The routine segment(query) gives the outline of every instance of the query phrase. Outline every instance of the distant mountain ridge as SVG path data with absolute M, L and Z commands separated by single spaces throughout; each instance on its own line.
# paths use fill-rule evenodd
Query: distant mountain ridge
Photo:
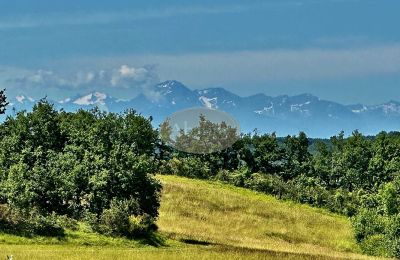
M 378 105 L 365 105 L 361 104 L 349 105 L 343 105 L 336 102 L 324 100 L 310 94 L 304 94 L 293 96 L 284 95 L 273 97 L 263 94 L 241 97 L 222 88 L 210 88 L 199 90 L 192 90 L 178 81 L 171 80 L 160 83 L 138 96 L 124 100 L 118 99 L 101 92 L 93 92 L 56 101 L 49 100 L 58 108 L 62 108 L 67 111 L 73 111 L 81 108 L 88 109 L 95 107 L 112 112 L 121 112 L 129 108 L 133 108 L 144 115 L 153 117 L 156 126 L 172 113 L 182 109 L 199 106 L 222 110 L 234 116 L 241 125 L 243 132 L 249 132 L 256 129 L 260 132 L 275 132 L 279 135 L 296 134 L 300 131 L 304 131 L 312 137 L 328 137 L 343 131 L 350 134 L 355 128 L 366 134 L 375 134 L 381 131 L 395 131 L 400 130 L 400 102 L 394 101 Z M 30 110 L 36 101 L 27 95 L 20 95 L 9 98 L 10 103 L 7 114 L 20 110 Z

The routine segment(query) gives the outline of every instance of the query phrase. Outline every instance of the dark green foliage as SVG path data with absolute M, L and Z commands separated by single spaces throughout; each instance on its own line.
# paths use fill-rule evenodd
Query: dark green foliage
M 132 200 L 121 200 L 123 201 L 113 200 L 111 203 L 110 208 L 104 210 L 100 217 L 98 223 L 95 223 L 94 228 L 95 229 L 102 233 L 114 236 L 141 237 L 145 236 L 156 229 L 154 222 L 154 218 L 147 214 L 139 214 L 139 205 L 137 201 L 130 199 Z
M 58 217 L 54 214 L 49 214 L 45 215 L 41 214 L 35 209 L 16 209 L 12 208 L 5 204 L 1 204 L 0 207 L 0 228 L 3 232 L 7 232 L 27 236 L 37 235 L 46 236 L 64 236 L 64 230 L 60 222 Z
M 399 204 L 400 192 L 399 178 L 397 177 L 394 181 L 381 185 L 375 197 L 375 203 L 372 205 L 363 205 L 357 216 L 352 219 L 356 237 L 360 244 L 364 252 L 374 255 L 382 255 L 390 257 L 400 257 L 400 223 Z
M 174 158 L 170 160 L 165 162 L 160 169 L 161 172 L 165 174 L 170 174 L 187 177 L 194 178 L 202 178 L 200 179 L 209 178 L 211 174 L 210 168 L 208 162 L 204 162 L 198 157 L 184 157 L 179 159 L 174 157 Z
M 137 201 L 133 200 L 125 200 L 119 201 L 114 199 L 111 203 L 110 208 L 104 210 L 100 217 L 100 230 L 104 233 L 112 235 L 127 235 L 130 229 L 130 223 L 129 219 L 131 215 L 138 215 L 139 206 Z
M 269 194 L 275 195 L 279 198 L 281 198 L 285 195 L 290 193 L 290 191 L 291 187 L 283 181 L 283 179 L 278 176 L 274 175 L 258 173 L 254 173 L 249 176 L 251 177 L 244 180 L 244 186 L 251 189 Z
M 7 99 L 5 95 L 4 90 L 0 90 L 0 114 L 4 114 L 5 113 L 5 109 L 8 104 Z
M 41 226 L 52 225 L 51 214 L 60 215 L 79 220 L 90 214 L 98 222 L 106 211 L 116 207 L 114 201 L 134 201 L 135 207 L 129 209 L 129 216 L 148 216 L 154 220 L 158 215 L 160 184 L 152 175 L 156 166 L 153 157 L 157 134 L 153 129 L 149 120 L 131 111 L 120 114 L 105 113 L 98 110 L 88 111 L 81 110 L 75 113 L 58 112 L 45 99 L 35 105 L 31 113 L 20 112 L 13 118 L 9 117 L 0 127 L 0 195 L 1 203 L 5 203 L 17 210 L 35 209 L 38 219 L 32 219 L 33 223 L 38 223 L 35 233 L 55 233 L 48 228 L 40 229 Z M 118 229 L 115 233 L 113 228 L 112 234 L 123 235 Z

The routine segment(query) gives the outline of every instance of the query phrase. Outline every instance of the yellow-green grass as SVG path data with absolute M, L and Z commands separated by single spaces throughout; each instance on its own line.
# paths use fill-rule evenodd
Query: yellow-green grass
M 159 219 L 158 224 L 161 231 L 173 239 L 218 245 L 274 251 L 313 256 L 328 256 L 340 258 L 365 258 L 360 255 L 354 238 L 349 220 L 342 216 L 336 215 L 324 210 L 288 202 L 280 201 L 270 196 L 245 189 L 234 187 L 224 184 L 214 182 L 188 179 L 174 176 L 160 176 L 164 187 Z
M 105 247 L 78 247 L 54 245 L 39 245 L 32 247 L 24 245 L 0 245 L 0 259 L 6 259 L 6 255 L 12 255 L 14 260 L 23 259 L 50 259 L 48 260 L 65 259 L 69 260 L 92 259 L 98 260 L 107 259 L 147 259 L 151 260 L 156 259 L 219 259 L 223 260 L 244 259 L 271 259 L 275 260 L 288 259 L 302 259 L 306 260 L 313 259 L 344 259 L 342 258 L 334 258 L 322 256 L 315 256 L 304 254 L 291 254 L 279 252 L 258 250 L 253 250 L 237 248 L 217 247 L 193 246 L 188 246 L 180 248 L 147 248 L 133 249 Z
M 316 259 L 369 259 L 361 254 L 353 238 L 350 222 L 344 217 L 332 214 L 327 211 L 293 203 L 280 201 L 272 197 L 252 191 L 214 182 L 195 180 L 172 176 L 158 176 L 164 185 L 158 224 L 160 229 L 160 236 L 165 238 L 160 247 L 149 246 L 145 241 L 138 241 L 121 238 L 111 238 L 90 232 L 82 225 L 79 231 L 67 231 L 67 236 L 63 239 L 39 237 L 27 238 L 0 233 L 0 260 L 8 255 L 13 255 L 13 259 L 151 259 Z

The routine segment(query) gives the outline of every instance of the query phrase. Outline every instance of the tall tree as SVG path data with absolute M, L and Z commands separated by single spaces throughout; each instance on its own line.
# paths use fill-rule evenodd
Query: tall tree
M 6 91 L 4 90 L 0 90 L 0 114 L 4 114 L 6 109 L 6 107 L 9 103 L 7 102 L 6 97 L 4 92 Z

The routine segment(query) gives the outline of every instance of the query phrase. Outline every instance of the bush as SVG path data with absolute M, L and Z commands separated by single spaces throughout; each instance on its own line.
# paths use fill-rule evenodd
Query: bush
M 251 173 L 247 167 L 243 167 L 239 169 L 234 171 L 229 175 L 228 176 L 228 181 L 229 183 L 239 187 L 245 187 L 246 182 L 247 180 L 251 175 Z
M 20 214 L 18 214 L 13 210 L 6 204 L 0 204 L 0 229 L 4 231 L 10 231 L 15 230 L 18 225 L 23 219 Z
M 375 211 L 363 209 L 356 216 L 352 218 L 352 223 L 355 233 L 355 237 L 358 242 L 361 242 L 371 236 L 375 235 L 384 234 L 387 224 L 387 219 L 384 217 L 376 213 Z
M 77 220 L 67 217 L 69 216 L 64 215 L 62 216 L 58 216 L 58 223 L 62 228 L 67 229 L 73 230 L 75 231 L 79 229 L 78 222 Z
M 222 169 L 218 171 L 214 178 L 215 180 L 229 183 L 229 179 L 230 177 L 231 171 L 223 169 Z
M 286 194 L 287 193 L 286 189 L 288 185 L 284 183 L 284 182 L 279 176 L 267 174 L 258 173 L 254 173 L 246 180 L 245 181 L 245 187 L 258 191 L 277 196 L 281 198 L 282 194 Z
M 59 224 L 58 218 L 55 214 L 51 214 L 46 216 L 44 216 L 40 214 L 35 210 L 31 211 L 30 210 L 29 216 L 30 214 L 28 221 L 24 224 L 26 225 L 26 229 L 31 231 L 32 235 L 33 234 L 44 236 L 64 236 L 65 234 L 63 227 Z
M 156 231 L 157 227 L 155 223 L 153 218 L 148 215 L 143 215 L 135 216 L 131 215 L 129 218 L 129 235 L 131 236 L 138 237 L 145 236 L 151 232 Z
M 18 209 L 14 209 L 4 204 L 0 206 L 0 227 L 4 232 L 17 233 L 21 235 L 28 236 L 36 235 L 47 236 L 63 236 L 65 235 L 63 227 L 60 224 L 59 218 L 55 214 L 43 215 L 39 213 L 36 209 L 32 209 L 28 211 L 22 211 Z
M 390 244 L 385 235 L 381 234 L 377 234 L 368 237 L 360 243 L 360 246 L 362 250 L 365 254 L 376 256 L 385 256 L 389 257 L 390 255 L 387 249 L 387 245 Z
M 130 200 L 117 200 L 115 199 L 111 201 L 110 208 L 104 210 L 100 217 L 100 231 L 103 233 L 116 236 L 120 236 L 129 235 L 130 225 L 130 216 L 135 215 L 139 215 L 138 208 L 138 202 L 132 199 Z
M 147 214 L 139 214 L 137 201 L 133 200 L 116 200 L 114 199 L 111 204 L 109 209 L 104 210 L 100 217 L 98 225 L 94 228 L 102 233 L 114 236 L 122 236 L 133 237 L 144 236 L 151 232 L 156 230 L 156 226 L 154 223 L 154 218 Z
M 185 177 L 194 178 L 206 179 L 211 177 L 211 172 L 209 164 L 196 157 L 189 157 L 179 158 L 179 159 L 175 157 L 165 163 L 161 168 L 161 173 L 165 174 L 169 174 L 181 176 Z

